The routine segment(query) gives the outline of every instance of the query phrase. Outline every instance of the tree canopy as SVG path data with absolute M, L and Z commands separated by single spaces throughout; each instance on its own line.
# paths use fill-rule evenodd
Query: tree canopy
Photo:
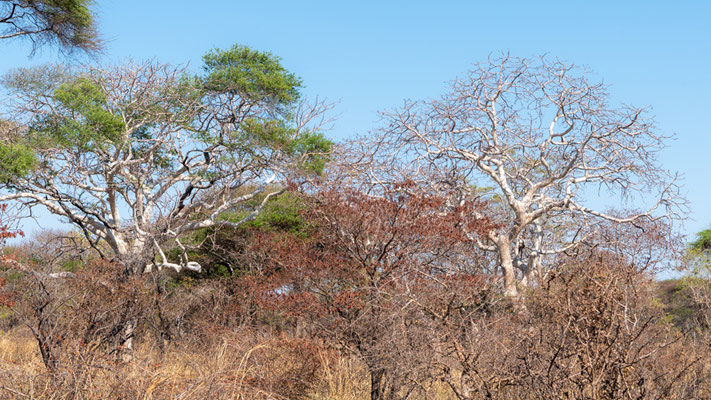
M 101 50 L 102 44 L 97 31 L 95 16 L 92 10 L 92 0 L 0 0 L 0 39 L 26 38 L 31 41 L 35 50 L 40 46 L 48 44 L 57 45 L 61 51 L 66 52 L 80 51 L 88 53 L 95 53 Z
M 665 136 L 656 132 L 653 121 L 644 108 L 611 104 L 605 85 L 590 79 L 583 70 L 555 59 L 522 59 L 504 55 L 479 64 L 465 76 L 452 82 L 450 91 L 437 99 L 428 101 L 409 101 L 398 111 L 384 113 L 385 125 L 372 137 L 363 138 L 349 148 L 354 162 L 349 166 L 361 182 L 372 187 L 403 179 L 413 179 L 436 190 L 457 188 L 459 194 L 452 199 L 454 204 L 471 196 L 491 199 L 491 209 L 502 226 L 477 243 L 480 249 L 497 255 L 506 283 L 506 294 L 517 296 L 516 282 L 523 284 L 542 273 L 542 257 L 559 255 L 594 237 L 605 222 L 636 225 L 677 219 L 685 203 L 679 192 L 675 176 L 658 164 L 657 155 L 665 145 Z M 586 205 L 585 191 L 595 190 L 630 198 L 643 194 L 651 201 L 640 211 L 608 212 Z
M 6 187 L 0 201 L 19 200 L 29 207 L 41 205 L 78 226 L 99 251 L 111 253 L 121 258 L 137 258 L 155 248 L 161 258 L 158 267 L 200 269 L 184 252 L 179 263 L 169 261 L 161 248 L 168 241 L 181 248 L 180 237 L 194 230 L 218 226 L 238 226 L 254 218 L 268 200 L 283 191 L 285 180 L 298 174 L 318 174 L 323 169 L 331 144 L 314 123 L 330 106 L 324 103 L 308 104 L 300 99 L 301 81 L 283 67 L 277 57 L 241 46 L 224 50 L 213 49 L 205 57 L 203 72 L 195 74 L 186 69 L 152 62 L 93 68 L 72 68 L 55 65 L 16 70 L 3 78 L 4 85 L 14 95 L 12 131 L 0 144 L 0 156 Z M 239 222 L 221 219 L 220 214 L 235 207 L 247 211 Z M 248 202 L 266 191 L 263 202 L 256 204 Z
M 707 229 L 697 233 L 697 239 L 690 244 L 691 248 L 699 251 L 703 251 L 711 249 L 711 229 Z

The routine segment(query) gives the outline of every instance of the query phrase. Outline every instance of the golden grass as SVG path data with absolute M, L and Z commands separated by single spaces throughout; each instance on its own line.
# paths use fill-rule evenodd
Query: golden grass
M 12 335 L 0 333 L 0 360 L 3 363 L 11 363 L 26 366 L 41 363 L 41 359 L 37 350 L 37 344 L 32 338 L 27 335 Z
M 357 359 L 339 356 L 322 349 L 317 349 L 312 356 L 318 371 L 312 376 L 306 375 L 300 387 L 295 372 L 304 371 L 304 364 L 310 356 L 292 350 L 279 339 L 267 338 L 256 343 L 254 338 L 241 342 L 235 337 L 226 338 L 207 348 L 193 349 L 171 346 L 162 357 L 154 347 L 139 346 L 133 362 L 77 369 L 63 368 L 55 377 L 48 374 L 43 365 L 35 342 L 25 331 L 17 330 L 10 333 L 0 333 L 0 399 L 34 399 L 38 400 L 81 399 L 137 399 L 150 400 L 177 399 L 186 400 L 231 399 L 235 400 L 268 399 L 279 400 L 293 398 L 312 400 L 359 400 L 368 398 L 370 389 L 368 371 Z M 435 400 L 447 400 L 452 398 L 446 388 L 437 386 L 429 389 L 423 398 Z

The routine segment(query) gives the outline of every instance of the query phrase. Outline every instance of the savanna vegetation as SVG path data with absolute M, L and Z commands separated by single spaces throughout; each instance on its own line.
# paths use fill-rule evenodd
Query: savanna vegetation
M 711 233 L 704 231 L 688 245 L 676 232 L 687 207 L 675 177 L 657 159 L 668 138 L 657 130 L 647 110 L 613 103 L 604 84 L 590 80 L 581 68 L 552 59 L 493 58 L 478 65 L 438 99 L 412 102 L 383 115 L 382 125 L 368 135 L 338 142 L 326 136 L 332 104 L 303 98 L 301 81 L 273 54 L 237 45 L 208 51 L 199 70 L 153 62 L 103 66 L 50 65 L 17 69 L 1 78 L 8 97 L 0 129 L 0 398 L 55 399 L 697 399 L 711 397 Z M 28 36 L 36 45 L 55 44 L 69 51 L 98 52 L 100 46 L 88 2 L 80 1 L 0 1 L 1 38 Z M 69 231 L 44 231 L 22 241 L 21 221 L 41 207 L 72 225 Z M 684 279 L 658 282 L 654 274 L 674 267 L 687 272 Z M 589 200 L 593 191 L 621 199 L 614 209 Z

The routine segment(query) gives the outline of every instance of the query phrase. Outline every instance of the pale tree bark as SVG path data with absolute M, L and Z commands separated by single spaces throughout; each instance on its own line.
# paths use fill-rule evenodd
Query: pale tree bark
M 504 295 L 511 297 L 518 297 L 518 290 L 515 283 L 515 276 L 514 261 L 512 257 L 511 244 L 506 238 L 497 237 L 495 240 L 498 251 L 502 273 L 504 280 Z
M 261 80 L 245 85 L 262 66 L 268 74 L 283 70 L 272 56 L 257 57 L 264 65 L 254 64 L 250 49 L 236 47 L 229 51 L 212 53 L 222 63 L 213 68 L 215 75 L 193 76 L 183 67 L 173 67 L 152 62 L 105 68 L 68 69 L 57 65 L 15 71 L 3 81 L 12 96 L 10 129 L 3 129 L 0 145 L 18 152 L 17 143 L 33 154 L 37 164 L 32 171 L 8 179 L 0 192 L 0 203 L 18 203 L 31 213 L 34 208 L 41 207 L 73 224 L 99 254 L 122 265 L 126 273 L 134 275 L 171 269 L 178 273 L 186 271 L 201 272 L 202 266 L 188 257 L 188 249 L 182 241 L 185 236 L 199 229 L 242 226 L 255 218 L 271 198 L 283 193 L 287 180 L 303 166 L 326 154 L 318 153 L 328 147 L 318 131 L 331 121 L 323 115 L 333 106 L 323 101 L 297 103 L 299 81 L 286 72 L 278 72 L 271 78 L 295 85 L 281 94 L 269 88 L 261 89 Z M 131 357 L 138 321 L 133 316 L 125 326 L 122 339 L 126 357 Z M 220 68 L 235 70 L 242 77 L 235 82 L 223 80 Z M 170 259 L 165 255 L 168 248 L 178 249 L 179 260 Z M 228 220 L 222 217 L 228 211 L 239 215 L 238 220 Z M 314 141 L 322 145 L 308 147 Z
M 379 131 L 346 145 L 349 157 L 337 167 L 355 184 L 375 193 L 398 181 L 413 180 L 436 191 L 458 192 L 453 204 L 465 198 L 479 198 L 488 201 L 490 217 L 502 224 L 484 240 L 472 240 L 482 251 L 494 253 L 499 261 L 506 295 L 518 296 L 517 286 L 531 284 L 539 274 L 545 273 L 546 259 L 570 250 L 598 234 L 602 220 L 612 224 L 637 226 L 650 222 L 679 220 L 686 204 L 676 183 L 677 177 L 658 164 L 657 156 L 664 147 L 667 136 L 657 133 L 652 119 L 644 109 L 627 106 L 611 107 L 605 85 L 589 80 L 586 72 L 568 64 L 544 58 L 534 60 L 513 58 L 506 55 L 478 65 L 464 77 L 453 82 L 449 93 L 432 101 L 407 102 L 399 110 L 383 113 L 385 124 Z M 602 211 L 586 205 L 587 196 L 594 190 L 601 191 L 611 198 L 619 197 L 635 205 L 635 210 L 624 213 Z
M 198 229 L 241 226 L 254 219 L 270 199 L 282 193 L 292 170 L 315 154 L 284 151 L 289 142 L 318 131 L 331 121 L 323 116 L 333 106 L 323 101 L 289 106 L 230 92 L 212 92 L 189 84 L 186 68 L 148 63 L 72 72 L 60 67 L 46 67 L 18 72 L 4 79 L 15 99 L 13 106 L 14 126 L 25 127 L 4 138 L 6 142 L 22 138 L 34 148 L 38 166 L 32 173 L 8 182 L 0 198 L 0 203 L 19 202 L 28 208 L 42 207 L 74 224 L 97 250 L 109 248 L 108 257 L 131 264 L 133 273 L 148 272 L 168 268 L 177 271 L 201 271 L 201 265 L 189 259 L 181 238 Z M 57 90 L 77 82 L 100 93 L 89 100 L 99 103 L 98 109 L 119 128 L 117 137 L 104 138 L 100 130 L 92 131 L 93 126 L 76 128 L 71 124 L 87 122 L 91 116 L 81 108 L 72 108 L 58 96 Z M 248 131 L 244 124 L 265 121 L 264 126 L 287 117 L 276 143 Z M 180 249 L 180 260 L 168 260 L 163 249 L 167 246 Z M 238 210 L 244 214 L 237 222 L 222 219 L 223 212 Z M 71 140 L 54 139 L 70 128 Z M 44 140 L 33 139 L 38 129 Z

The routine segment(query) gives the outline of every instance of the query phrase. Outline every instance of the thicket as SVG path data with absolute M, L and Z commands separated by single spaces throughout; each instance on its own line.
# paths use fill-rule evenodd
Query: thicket
M 0 389 L 6 398 L 274 398 L 469 399 L 548 398 L 587 399 L 705 398 L 711 395 L 709 337 L 711 285 L 701 271 L 686 280 L 661 286 L 624 253 L 593 247 L 558 257 L 550 273 L 513 300 L 504 296 L 499 278 L 481 272 L 484 261 L 460 228 L 483 235 L 497 224 L 482 216 L 486 203 L 468 202 L 444 212 L 446 201 L 406 183 L 389 195 L 377 198 L 350 190 L 294 191 L 270 204 L 260 218 L 237 230 L 199 232 L 193 239 L 194 253 L 207 265 L 204 274 L 172 275 L 156 272 L 137 277 L 89 252 L 77 252 L 78 235 L 47 234 L 28 245 L 5 248 L 2 299 Z M 137 345 L 131 360 L 122 358 L 126 323 L 137 318 Z M 19 262 L 31 269 L 18 271 Z M 696 259 L 698 268 L 708 265 Z

